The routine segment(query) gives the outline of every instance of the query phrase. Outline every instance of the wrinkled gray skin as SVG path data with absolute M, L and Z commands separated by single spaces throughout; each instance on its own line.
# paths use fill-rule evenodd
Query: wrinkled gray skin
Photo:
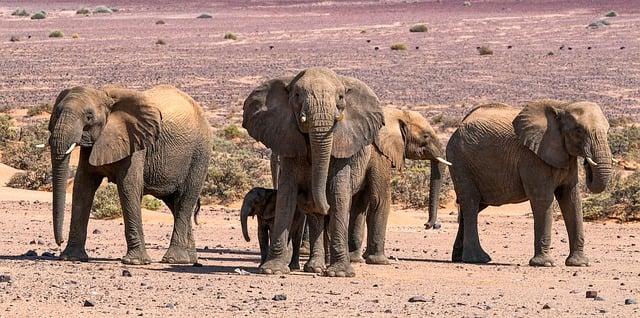
M 280 174 L 278 180 L 275 223 L 267 260 L 261 267 L 261 271 L 267 274 L 288 273 L 286 254 L 289 231 L 297 205 L 297 198 L 299 191 L 310 193 L 314 203 L 314 214 L 308 216 L 310 227 L 311 257 L 304 270 L 317 272 L 324 270 L 324 257 L 323 244 L 315 244 L 322 241 L 321 220 L 324 224 L 324 216 L 329 214 L 330 248 L 330 265 L 324 273 L 328 276 L 354 276 L 355 272 L 350 264 L 348 249 L 348 227 L 352 196 L 362 190 L 372 150 L 371 143 L 383 123 L 382 109 L 375 94 L 363 83 L 355 79 L 338 75 L 326 68 L 311 68 L 301 72 L 294 79 L 286 78 L 271 80 L 255 89 L 244 103 L 243 125 L 252 137 L 264 144 L 280 156 Z
M 86 87 L 76 87 L 62 91 L 57 97 L 49 124 L 53 182 L 53 217 L 55 241 L 59 245 L 63 242 L 62 231 L 70 150 L 75 143 L 80 147 L 80 157 L 74 182 L 72 205 L 72 215 L 68 243 L 61 255 L 60 259 L 87 261 L 88 257 L 85 248 L 88 221 L 96 190 L 105 177 L 117 186 L 123 213 L 127 246 L 127 254 L 121 259 L 124 264 L 149 264 L 151 260 L 146 251 L 141 219 L 140 203 L 143 194 L 150 194 L 164 201 L 173 213 L 174 227 L 170 245 L 162 260 L 168 263 L 193 263 L 198 261 L 191 226 L 191 216 L 198 203 L 200 191 L 206 175 L 211 149 L 210 127 L 204 116 L 201 108 L 191 97 L 172 86 L 157 86 L 144 92 L 112 87 L 97 89 Z
M 452 136 L 447 147 L 447 157 L 453 164 L 450 169 L 460 209 L 459 216 L 459 228 L 453 249 L 452 258 L 453 262 L 486 263 L 492 260 L 480 245 L 477 228 L 477 214 L 487 207 L 530 200 L 534 218 L 534 255 L 528 263 L 532 266 L 554 266 L 554 261 L 550 254 L 552 222 L 552 205 L 554 198 L 558 201 L 568 233 L 570 253 L 565 262 L 566 266 L 586 266 L 590 263 L 584 253 L 584 238 L 581 202 L 578 181 L 578 157 L 589 158 L 584 160 L 587 188 L 595 194 L 604 191 L 610 179 L 612 171 L 612 158 L 607 139 L 608 123 L 598 105 L 586 102 L 566 103 L 557 101 L 545 100 L 530 103 L 521 110 L 502 104 L 491 104 L 478 107 L 465 117 L 460 128 Z
M 273 230 L 274 225 L 275 213 L 277 190 L 258 187 L 252 189 L 245 195 L 241 209 L 241 225 L 244 238 L 249 243 L 250 238 L 247 226 L 247 221 L 248 217 L 257 217 L 258 229 L 258 238 L 261 256 L 260 266 L 266 261 L 268 253 L 270 234 Z M 301 268 L 299 262 L 300 250 L 305 221 L 305 214 L 298 208 L 295 213 L 293 222 L 290 231 L 291 234 L 289 239 L 292 250 L 291 260 L 288 267 L 292 270 L 296 270 Z
M 439 197 L 445 165 L 436 159 L 443 157 L 443 147 L 436 133 L 423 116 L 414 111 L 393 109 L 385 107 L 384 112 L 385 125 L 381 129 L 376 137 L 371 162 L 372 167 L 368 175 L 365 189 L 354 200 L 352 204 L 349 232 L 349 249 L 351 262 L 365 262 L 371 264 L 388 264 L 388 259 L 384 253 L 384 248 L 387 220 L 390 212 L 391 194 L 391 181 L 393 169 L 397 168 L 401 169 L 404 165 L 405 158 L 415 160 L 431 160 L 431 170 L 429 196 L 429 219 L 425 225 L 427 229 L 441 227 L 437 222 L 437 211 L 439 203 Z M 363 259 L 361 246 L 363 241 L 365 219 L 367 226 L 367 247 Z

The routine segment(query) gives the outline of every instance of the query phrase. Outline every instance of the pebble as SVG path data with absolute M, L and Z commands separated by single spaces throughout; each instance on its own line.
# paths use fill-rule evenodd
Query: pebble
M 625 305 L 633 305 L 637 304 L 637 303 L 636 299 L 632 298 L 627 298 L 629 299 L 625 299 Z
M 598 294 L 597 291 L 589 290 L 590 291 L 586 291 L 586 298 L 596 298 Z
M 85 300 L 83 306 L 86 307 L 94 307 L 95 305 L 95 303 L 93 301 L 89 300 Z
M 98 235 L 103 233 L 98 229 L 94 229 L 92 233 L 95 235 Z
M 24 256 L 29 257 L 36 257 L 38 256 L 37 252 L 34 251 L 34 250 L 31 250 L 27 251 L 24 255 Z
M 11 276 L 9 275 L 8 275 L 2 274 L 4 275 L 0 275 L 0 283 L 11 283 L 13 281 Z
M 607 310 L 603 309 L 599 309 L 599 313 L 607 313 Z
M 605 298 L 604 298 L 600 296 L 597 296 L 593 299 L 596 301 L 605 301 Z
M 272 299 L 272 300 L 277 301 L 283 301 L 287 300 L 287 296 L 284 294 L 276 294 Z
M 44 241 L 40 239 L 39 239 L 36 241 L 37 245 L 45 245 Z
M 130 271 L 125 269 L 125 270 L 122 271 L 122 276 L 125 277 L 132 277 L 132 275 Z
M 542 308 L 543 309 L 551 309 L 551 306 L 548 304 L 544 304 Z
M 165 306 L 165 308 L 172 309 L 176 308 L 175 307 L 175 304 L 171 303 L 167 303 Z
M 415 302 L 427 302 L 426 298 L 423 296 L 417 295 L 419 296 L 414 296 L 409 299 L 408 301 L 412 303 Z

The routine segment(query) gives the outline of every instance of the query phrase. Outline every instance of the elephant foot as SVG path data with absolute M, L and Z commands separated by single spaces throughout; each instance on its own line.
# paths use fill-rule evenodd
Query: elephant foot
M 389 265 L 389 259 L 383 254 L 370 254 L 365 257 L 366 260 L 366 264 L 385 265 Z
M 163 257 L 161 261 L 162 263 L 177 264 L 192 264 L 197 263 L 198 258 L 195 248 L 189 248 L 174 246 L 170 246 L 169 248 Z
M 303 241 L 301 245 L 299 250 L 299 254 L 302 255 L 306 256 L 310 255 L 310 245 L 308 241 Z
M 87 262 L 89 258 L 84 248 L 83 247 L 71 246 L 69 244 L 61 254 L 59 258 L 60 260 L 67 261 L 74 261 Z
M 553 267 L 555 266 L 555 262 L 552 257 L 551 257 L 547 254 L 539 254 L 541 255 L 536 255 L 532 258 L 530 259 L 529 264 L 530 266 L 543 267 Z
M 491 257 L 481 248 L 480 247 L 476 249 L 466 248 L 468 249 L 463 249 L 462 254 L 462 262 L 467 263 L 487 263 L 491 261 Z
M 350 258 L 350 262 L 353 263 L 364 263 L 365 261 L 365 260 L 362 255 L 362 251 L 358 249 L 359 250 L 352 251 L 349 256 Z
M 455 248 L 455 246 L 452 252 L 452 262 L 457 263 L 463 262 L 463 249 L 461 248 Z
M 318 274 L 323 272 L 326 266 L 325 267 L 326 262 L 322 261 L 323 257 L 319 258 L 310 258 L 304 266 L 304 270 L 305 272 L 314 273 L 318 273 Z
M 439 222 L 435 221 L 433 222 L 428 222 L 423 225 L 425 225 L 425 229 L 439 229 L 441 228 L 441 224 Z
M 259 273 L 270 275 L 276 275 L 287 274 L 290 272 L 290 268 L 284 263 L 276 259 L 272 260 L 267 261 L 259 267 Z
M 355 271 L 349 262 L 338 262 L 329 266 L 325 271 L 325 276 L 332 277 L 355 277 Z
M 292 270 L 299 270 L 301 269 L 299 261 L 294 261 L 292 260 L 289 265 L 289 269 Z
M 589 266 L 589 259 L 585 256 L 583 252 L 572 252 L 568 257 L 565 262 L 566 267 L 567 266 Z
M 151 263 L 151 259 L 144 248 L 136 248 L 132 249 L 129 249 L 124 257 L 121 258 L 121 263 L 129 265 L 146 265 Z

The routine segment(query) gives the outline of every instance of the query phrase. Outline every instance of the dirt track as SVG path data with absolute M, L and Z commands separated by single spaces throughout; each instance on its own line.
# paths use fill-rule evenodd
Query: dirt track
M 383 101 L 421 110 L 428 115 L 443 113 L 459 116 L 478 102 L 493 100 L 518 103 L 533 98 L 589 99 L 600 103 L 609 115 L 637 115 L 640 105 L 640 6 L 632 1 L 611 1 L 604 5 L 575 0 L 558 2 L 473 1 L 472 7 L 463 8 L 460 1 L 447 1 L 443 4 L 399 1 L 321 2 L 304 1 L 295 5 L 235 1 L 210 5 L 207 1 L 192 1 L 187 7 L 174 1 L 148 1 L 133 6 L 124 1 L 111 1 L 122 10 L 110 16 L 76 17 L 74 12 L 77 7 L 104 4 L 93 1 L 56 1 L 25 5 L 29 9 L 47 9 L 52 15 L 41 22 L 10 17 L 10 11 L 24 3 L 2 1 L 0 9 L 0 106 L 29 106 L 52 100 L 60 89 L 79 84 L 101 85 L 116 82 L 143 89 L 157 83 L 173 83 L 207 106 L 213 124 L 239 120 L 242 100 L 255 85 L 266 78 L 293 72 L 312 65 L 326 65 L 343 74 L 356 76 L 370 84 Z M 586 251 L 593 266 L 586 268 L 569 268 L 562 265 L 569 249 L 561 219 L 554 224 L 553 251 L 558 266 L 554 268 L 532 268 L 526 265 L 533 252 L 533 227 L 527 204 L 488 210 L 480 215 L 481 239 L 494 264 L 482 266 L 449 263 L 450 253 L 457 226 L 452 206 L 441 211 L 443 229 L 435 231 L 422 230 L 426 212 L 394 209 L 388 235 L 387 254 L 394 258 L 390 266 L 356 265 L 356 278 L 331 279 L 298 272 L 287 276 L 240 275 L 234 271 L 238 268 L 254 273 L 259 260 L 257 241 L 244 242 L 240 232 L 237 207 L 205 207 L 195 236 L 203 267 L 155 265 L 126 268 L 117 261 L 125 252 L 122 220 L 90 220 L 88 246 L 91 263 L 73 263 L 20 256 L 28 251 L 60 253 L 53 242 L 49 194 L 0 188 L 0 274 L 10 275 L 13 283 L 0 283 L 0 317 L 93 316 L 201 316 L 260 315 L 377 316 L 434 315 L 476 317 L 584 316 L 639 317 L 640 305 L 624 305 L 626 298 L 640 299 L 640 224 L 592 223 L 586 224 Z M 144 228 L 151 257 L 159 261 L 168 245 L 172 221 L 168 212 L 146 212 Z M 586 25 L 612 8 L 620 14 L 609 27 L 591 31 Z M 413 34 L 406 31 L 415 22 L 427 22 L 430 32 Z M 488 44 L 496 51 L 493 56 L 478 56 L 475 47 Z M 61 28 L 66 34 L 65 39 L 49 39 L 48 32 Z M 405 41 L 408 51 L 389 51 L 390 44 Z M 239 41 L 224 41 L 221 35 L 229 30 L 238 34 Z M 603 301 L 584 298 L 587 290 L 596 290 Z M 214 20 L 194 19 L 200 12 L 212 12 Z M 272 301 L 275 294 L 287 294 L 287 301 Z M 412 296 L 423 296 L 426 302 L 408 303 Z M 11 35 L 21 36 L 21 42 L 7 42 Z M 85 300 L 92 301 L 96 307 L 82 307 Z M 133 277 L 122 277 L 124 268 L 130 271 Z M 154 45 L 159 37 L 168 45 Z M 69 37 L 78 31 L 80 40 Z M 154 24 L 161 18 L 166 25 Z

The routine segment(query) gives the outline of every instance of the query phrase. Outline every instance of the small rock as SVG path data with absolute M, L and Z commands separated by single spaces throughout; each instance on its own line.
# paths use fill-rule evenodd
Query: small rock
M 605 301 L 605 298 L 604 298 L 600 296 L 598 296 L 594 297 L 594 300 L 597 301 Z
M 39 239 L 36 241 L 37 245 L 45 245 L 44 241 L 40 239 Z
M 271 45 L 268 47 L 272 50 L 274 47 L 275 46 Z
M 125 277 L 132 277 L 132 275 L 130 271 L 126 269 L 122 271 L 122 276 Z
M 283 301 L 287 300 L 287 296 L 284 294 L 276 294 L 272 299 L 272 300 L 277 301 Z
M 372 41 L 368 39 L 368 40 L 365 41 L 368 43 L 370 43 Z
M 599 313 L 607 313 L 607 310 L 603 309 L 599 309 Z
M 379 47 L 375 46 L 377 47 L 374 47 L 374 50 L 379 50 Z
M 10 275 L 2 274 L 4 275 L 0 275 L 0 283 L 11 283 L 13 281 L 11 276 Z
M 627 298 L 629 299 L 625 299 L 625 305 L 633 305 L 637 304 L 637 303 L 636 299 L 632 298 Z
M 38 256 L 37 252 L 34 251 L 34 250 L 31 250 L 27 251 L 24 255 L 24 256 L 29 257 L 36 257 Z
M 171 303 L 167 303 L 165 306 L 165 308 L 172 309 L 176 308 L 175 307 L 175 304 Z
M 94 307 L 95 305 L 95 303 L 93 301 L 89 300 L 85 300 L 83 306 L 86 307 Z
M 567 243 L 567 240 L 563 238 L 563 239 L 560 240 L 562 244 L 563 243 Z
M 37 243 L 35 242 L 37 241 L 33 240 L 29 242 L 30 245 L 34 245 Z
M 471 6 L 471 2 L 469 1 L 464 1 L 463 4 L 464 7 L 469 7 Z
M 387 309 L 383 312 L 386 313 L 390 313 L 388 314 L 392 313 L 392 310 L 391 309 Z
M 423 296 L 417 295 L 419 296 L 414 296 L 409 299 L 408 301 L 412 303 L 417 302 L 427 302 L 426 298 Z
M 586 291 L 586 298 L 594 298 L 598 296 L 597 291 L 589 290 L 590 291 Z
M 92 233 L 95 235 L 98 235 L 103 233 L 98 229 L 94 229 Z
M 250 272 L 249 272 L 245 270 L 240 268 L 236 268 L 234 271 L 234 272 L 239 274 L 242 275 L 250 275 Z
M 617 17 L 618 15 L 616 11 L 610 11 L 606 13 L 605 16 L 608 17 Z
M 508 44 L 507 49 L 510 49 L 514 46 L 510 45 L 509 45 Z
M 572 276 L 576 277 L 577 275 L 578 277 L 578 272 L 574 272 Z
M 544 304 L 542 308 L 543 309 L 547 310 L 545 309 L 551 309 L 551 306 L 548 304 Z

